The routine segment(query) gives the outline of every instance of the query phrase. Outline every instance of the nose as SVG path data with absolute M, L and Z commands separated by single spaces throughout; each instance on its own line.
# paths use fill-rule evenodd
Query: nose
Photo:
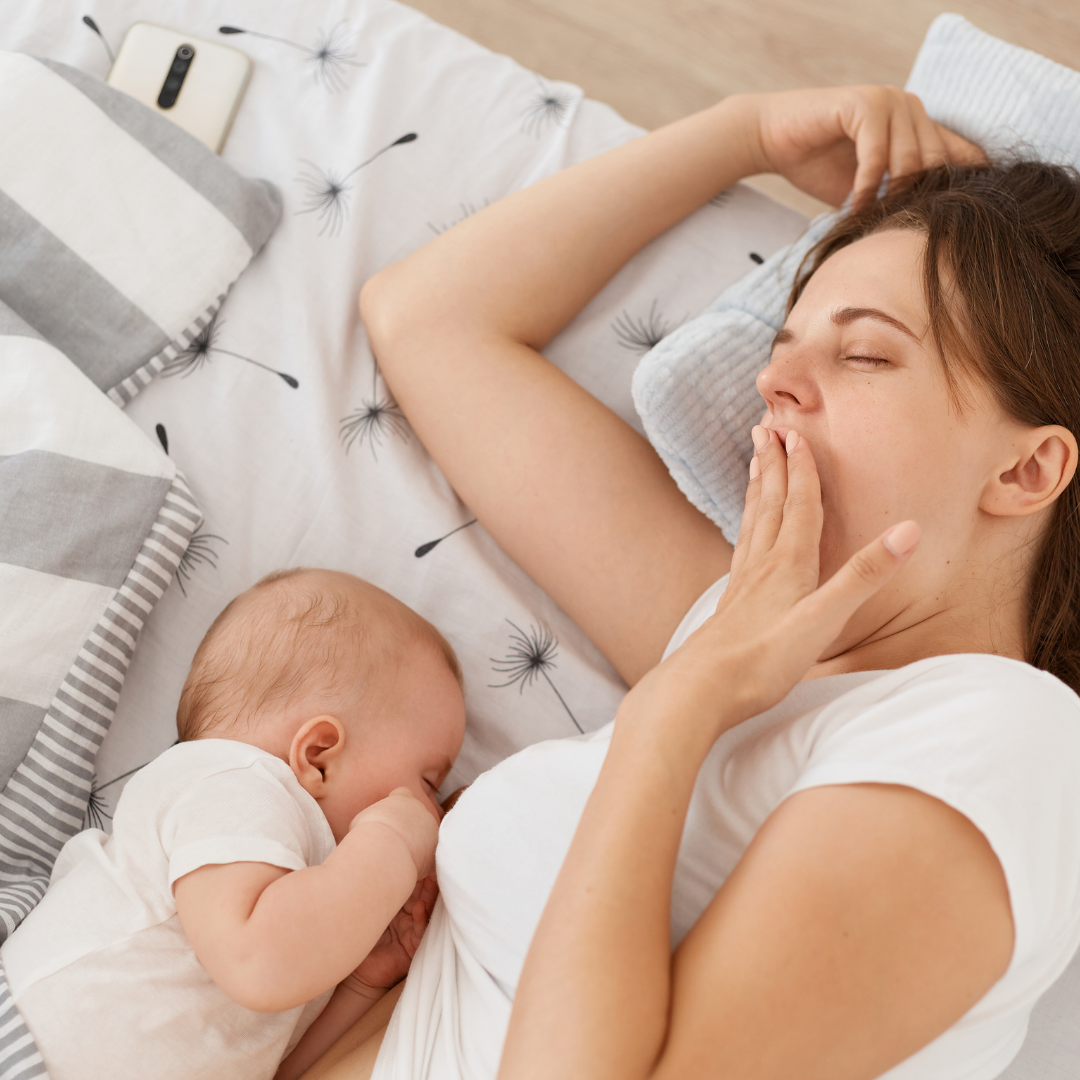
M 816 394 L 809 362 L 798 347 L 789 347 L 775 355 L 771 361 L 757 376 L 756 385 L 759 393 L 774 412 L 779 408 L 795 408 L 802 409 L 813 407 Z

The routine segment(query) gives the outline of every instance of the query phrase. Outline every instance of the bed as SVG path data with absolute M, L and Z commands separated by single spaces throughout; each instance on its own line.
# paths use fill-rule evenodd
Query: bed
M 263 575 L 283 566 L 335 566 L 369 579 L 409 603 L 444 631 L 461 658 L 467 691 L 468 729 L 463 750 L 445 785 L 447 793 L 525 745 L 596 729 L 609 720 L 626 686 L 575 625 L 494 543 L 430 461 L 385 387 L 358 317 L 356 298 L 363 281 L 466 216 L 530 182 L 638 136 L 641 131 L 570 84 L 548 80 L 391 0 L 308 0 L 302 5 L 266 5 L 253 0 L 102 0 L 94 5 L 54 0 L 11 11 L 0 29 L 0 48 L 51 58 L 103 79 L 126 27 L 143 19 L 240 46 L 254 61 L 254 73 L 222 154 L 244 176 L 266 178 L 284 199 L 281 224 L 198 337 L 125 405 L 126 414 L 175 461 L 204 517 L 170 585 L 149 617 L 97 760 L 85 824 L 105 827 L 126 778 L 175 741 L 175 704 L 195 647 L 223 604 Z M 734 282 L 802 233 L 805 217 L 739 184 L 640 253 L 547 349 L 550 358 L 640 431 L 630 380 L 641 357 Z M 1074 963 L 1070 1007 L 1077 1024 L 1080 971 Z M 90 12 L 100 34 L 82 21 Z

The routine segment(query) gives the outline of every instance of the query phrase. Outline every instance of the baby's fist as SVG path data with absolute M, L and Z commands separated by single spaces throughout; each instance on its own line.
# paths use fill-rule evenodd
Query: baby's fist
M 434 874 L 434 854 L 438 836 L 438 825 L 430 809 L 407 787 L 400 787 L 393 790 L 390 795 L 368 807 L 355 816 L 350 825 L 350 831 L 365 823 L 379 823 L 392 829 L 406 845 L 414 861 L 418 879 Z

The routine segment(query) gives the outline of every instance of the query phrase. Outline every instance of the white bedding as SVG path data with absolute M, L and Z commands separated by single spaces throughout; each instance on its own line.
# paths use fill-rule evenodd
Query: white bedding
M 548 82 L 390 0 L 305 0 L 304 5 L 265 4 L 251 0 L 101 1 L 91 11 L 114 52 L 131 22 L 149 20 L 242 48 L 254 59 L 254 74 L 224 149 L 224 158 L 246 175 L 268 178 L 280 187 L 286 204 L 282 225 L 225 302 L 207 353 L 191 356 L 188 370 L 154 381 L 126 410 L 147 433 L 163 432 L 207 519 L 184 570 L 154 612 L 129 673 L 115 722 L 99 756 L 95 813 L 108 814 L 127 774 L 174 741 L 174 706 L 195 645 L 223 603 L 271 569 L 289 565 L 338 566 L 371 579 L 433 619 L 459 651 L 466 676 L 470 731 L 447 791 L 526 744 L 599 727 L 609 720 L 625 687 L 569 619 L 508 559 L 478 525 L 470 525 L 417 558 L 416 550 L 472 519 L 389 402 L 357 316 L 356 297 L 365 279 L 471 211 L 555 170 L 633 138 L 640 131 L 569 84 Z M 637 427 L 629 391 L 632 370 L 651 338 L 696 313 L 726 285 L 802 230 L 802 217 L 741 186 L 661 239 L 628 267 L 551 347 L 548 355 Z M 54 58 L 104 78 L 109 61 L 102 43 L 80 20 L 89 6 L 79 0 L 52 0 L 9 8 L 0 29 L 0 46 Z M 294 42 L 217 33 L 222 23 Z M 335 198 L 324 187 L 335 179 L 346 186 Z M 329 61 L 310 55 L 329 41 Z M 388 145 L 385 154 L 349 173 Z

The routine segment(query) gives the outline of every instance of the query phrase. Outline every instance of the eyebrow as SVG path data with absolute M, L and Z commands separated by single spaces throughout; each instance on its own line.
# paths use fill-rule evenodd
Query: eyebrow
M 878 309 L 861 307 L 854 308 L 850 307 L 836 310 L 830 315 L 831 319 L 836 325 L 845 326 L 861 319 L 872 319 L 883 322 L 902 332 L 917 342 L 921 340 L 912 330 L 899 320 Z
M 878 309 L 862 307 L 857 308 L 847 307 L 832 312 L 830 316 L 831 321 L 840 326 L 846 326 L 861 319 L 874 319 L 885 323 L 900 331 L 917 342 L 921 340 L 912 330 L 899 320 Z M 794 339 L 794 334 L 789 328 L 783 327 L 778 331 L 773 340 L 770 351 L 778 345 L 788 343 Z

